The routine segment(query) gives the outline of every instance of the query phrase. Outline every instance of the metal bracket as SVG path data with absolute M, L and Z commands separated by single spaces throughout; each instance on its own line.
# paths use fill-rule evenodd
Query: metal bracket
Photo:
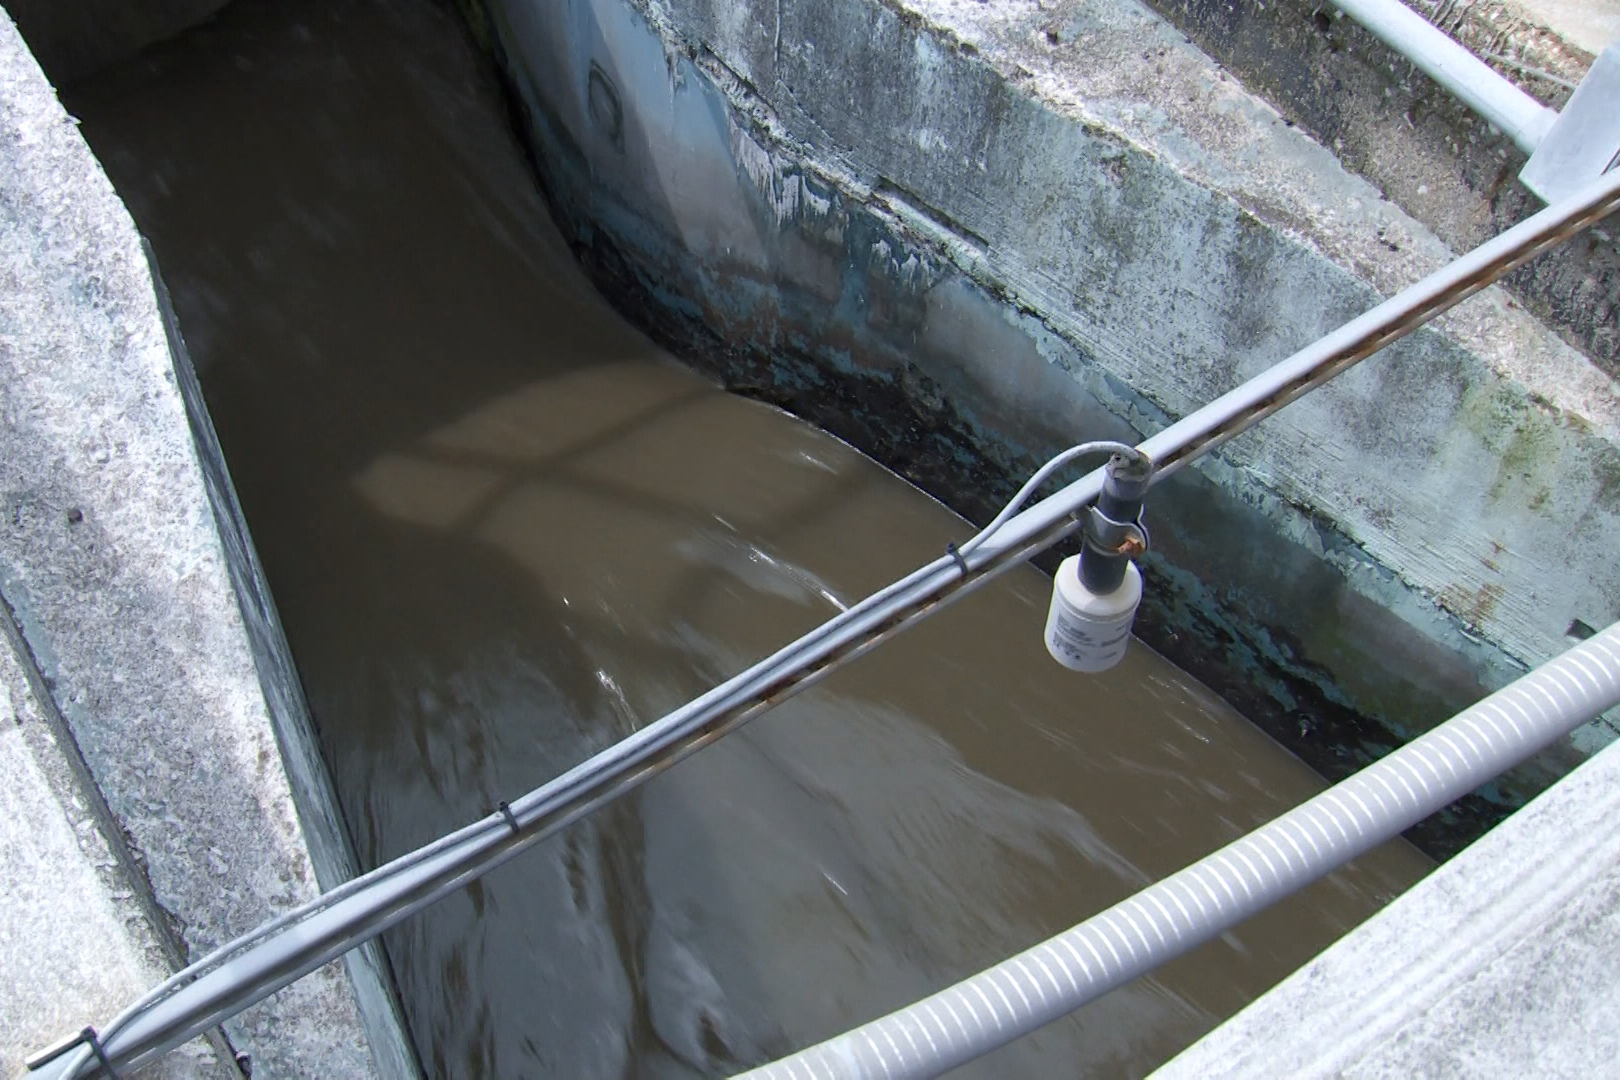
M 1090 505 L 1084 512 L 1083 540 L 1086 545 L 1101 554 L 1130 558 L 1138 556 L 1147 551 L 1150 545 L 1150 535 L 1140 519 L 1134 522 L 1120 522 L 1108 517 L 1095 505 Z
M 1599 55 L 1518 176 L 1521 183 L 1548 204 L 1557 202 L 1598 178 L 1620 163 L 1620 43 L 1612 44 Z
M 24 1064 L 26 1072 L 36 1072 L 80 1045 L 88 1045 L 98 1066 L 98 1072 L 113 1080 L 119 1080 L 119 1074 L 114 1068 L 101 1043 L 94 1027 L 85 1027 L 80 1033 L 65 1038 L 25 1060 Z

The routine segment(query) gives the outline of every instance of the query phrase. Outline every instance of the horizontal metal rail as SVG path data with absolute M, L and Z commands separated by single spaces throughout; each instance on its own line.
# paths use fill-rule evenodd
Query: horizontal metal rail
M 224 947 L 176 975 L 114 1019 L 101 1031 L 101 1048 L 118 1069 L 140 1066 L 384 931 L 402 919 L 466 884 L 867 652 L 917 621 L 1074 533 L 1079 527 L 1074 515 L 1098 497 L 1104 472 L 1097 470 L 1008 520 L 960 560 L 943 555 L 689 703 L 511 803 L 509 807 L 341 886 Z M 1530 218 L 1139 445 L 1158 464 L 1157 481 L 1491 283 L 1523 262 L 1601 219 L 1620 204 L 1620 174 L 1611 174 Z M 96 1064 L 89 1048 L 80 1047 L 42 1065 L 42 1075 L 79 1077 L 93 1074 Z

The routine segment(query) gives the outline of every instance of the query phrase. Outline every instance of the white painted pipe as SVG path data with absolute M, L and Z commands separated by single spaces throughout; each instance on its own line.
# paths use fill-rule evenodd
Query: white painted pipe
M 1482 117 L 1508 135 L 1526 155 L 1533 153 L 1560 114 L 1541 104 L 1400 0 L 1334 0 L 1335 5 L 1452 93 Z
M 1257 830 L 1065 932 L 917 1003 L 745 1075 L 746 1080 L 920 1080 L 935 1077 L 1033 1031 L 1207 941 L 1388 840 L 1620 702 L 1620 623 L 1616 623 L 1414 741 Z

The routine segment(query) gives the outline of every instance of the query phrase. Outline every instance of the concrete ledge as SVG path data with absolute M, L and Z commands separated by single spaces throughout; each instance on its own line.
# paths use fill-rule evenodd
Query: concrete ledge
M 1611 746 L 1285 981 L 1152 1075 L 1157 1080 L 1217 1080 L 1268 1076 L 1383 1078 L 1466 1076 L 1480 1080 L 1609 1075 L 1620 1058 L 1620 832 L 1620 748 Z
M 1272 0 L 1264 4 L 1203 0 L 1148 0 L 1154 8 L 1285 118 L 1331 149 L 1351 169 L 1456 251 L 1472 248 L 1538 209 L 1541 203 L 1515 180 L 1526 159 L 1515 145 L 1352 20 L 1313 0 Z M 1610 234 L 1589 233 L 1517 270 L 1506 281 L 1511 295 L 1612 375 L 1620 374 L 1620 252 Z M 1460 4 L 1447 0 L 1415 0 L 1412 5 L 1546 104 L 1559 108 L 1590 65 L 1592 56 L 1546 28 L 1512 0 Z M 1065 26 L 1061 4 L 1050 25 Z
M 37 696 L 31 659 L 15 633 L 10 609 L 0 610 L 0 794 L 0 866 L 4 866 L 4 902 L 0 908 L 0 1078 L 20 1075 L 27 1055 L 83 1027 L 87 1021 L 112 1015 L 172 971 L 175 949 L 139 869 L 132 875 L 121 835 L 98 810 L 99 792 L 82 781 L 82 763 L 70 737 L 64 737 L 49 700 Z M 192 1041 L 152 1069 L 154 1077 L 240 1077 L 229 1047 L 217 1037 Z
M 296 796 L 314 791 L 306 775 L 295 789 L 277 743 L 299 738 L 268 709 L 174 367 L 142 247 L 129 217 L 8 19 L 0 18 L 0 416 L 0 586 L 22 629 L 12 662 L 37 669 L 38 694 L 13 710 L 61 713 L 65 735 L 54 742 L 69 761 L 82 758 L 88 784 L 78 800 L 52 788 L 67 825 L 52 819 L 50 798 L 28 796 L 22 848 L 36 855 L 4 865 L 15 919 L 54 922 L 75 902 L 92 915 L 83 932 L 120 922 L 109 956 L 66 946 L 40 954 L 28 988 L 9 986 L 0 1013 L 23 1024 L 6 1035 L 32 1039 L 42 1024 L 65 1025 L 58 1035 L 105 1020 L 109 1001 L 317 893 L 313 847 L 331 835 L 301 830 Z M 375 1076 L 354 989 L 334 964 L 225 1025 L 226 1036 L 261 1075 Z M 86 798 L 99 793 L 107 808 L 106 846 L 129 856 L 97 879 L 101 892 L 57 900 L 26 868 L 63 856 L 59 874 L 77 874 L 58 833 L 84 819 Z M 106 960 L 110 978 L 88 991 L 84 976 Z M 127 912 L 126 899 L 150 896 L 145 915 Z M 6 1062 L 39 1047 L 7 1044 Z M 51 994 L 52 1011 L 35 1013 L 39 991 Z M 23 956 L 7 952 L 3 967 L 16 972 Z M 388 1031 L 387 1015 L 374 1019 L 373 1030 Z M 20 776 L 28 763 L 9 754 Z

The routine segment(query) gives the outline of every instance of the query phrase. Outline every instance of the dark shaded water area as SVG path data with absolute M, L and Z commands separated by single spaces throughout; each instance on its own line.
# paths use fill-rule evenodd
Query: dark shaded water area
M 360 862 L 375 866 L 492 809 L 670 709 L 969 533 L 961 519 L 840 442 L 777 410 L 721 392 L 662 354 L 591 291 L 550 222 L 484 59 L 451 8 L 425 0 L 239 0 L 215 20 L 63 95 L 157 251 L 297 661 Z M 680 1077 L 723 1074 L 815 1041 L 922 995 L 1078 921 L 1320 790 L 1321 781 L 1203 688 L 1139 644 L 1106 676 L 1075 676 L 1048 659 L 1040 640 L 1049 581 L 1027 568 L 986 589 L 390 933 L 385 941 L 414 1040 L 430 1077 Z M 1431 864 L 1397 841 L 1193 954 L 963 1071 L 961 1076 L 1141 1076 L 1421 877 Z

